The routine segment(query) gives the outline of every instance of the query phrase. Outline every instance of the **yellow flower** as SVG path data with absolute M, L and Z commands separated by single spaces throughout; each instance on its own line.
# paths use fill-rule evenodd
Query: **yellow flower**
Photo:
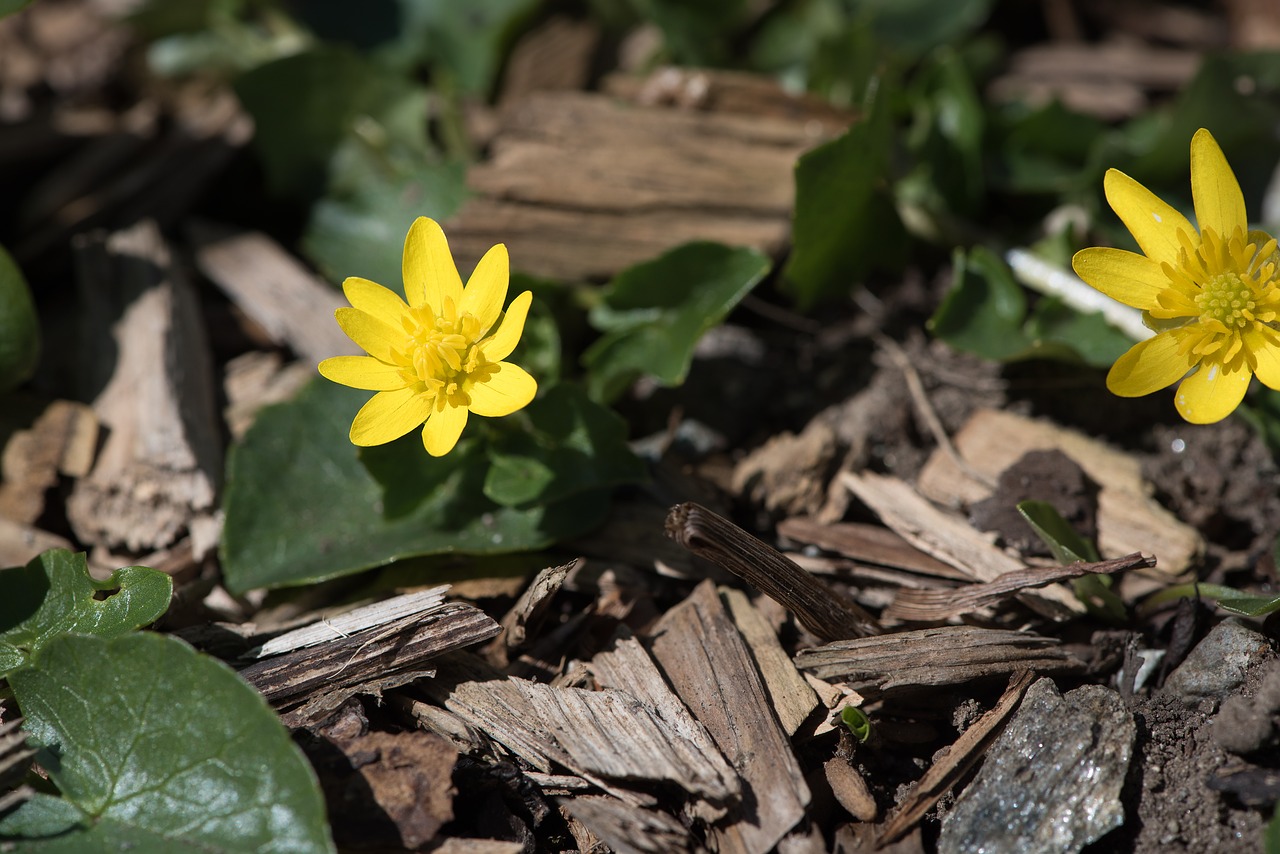
M 529 404 L 536 392 L 536 382 L 525 370 L 505 360 L 520 340 L 532 296 L 528 290 L 514 299 L 499 323 L 508 286 L 510 261 L 502 243 L 491 248 L 477 265 L 464 290 L 440 225 L 422 216 L 413 223 L 406 238 L 403 257 L 403 279 L 407 304 L 397 293 L 363 278 L 346 278 L 342 288 L 352 307 L 337 309 L 336 318 L 346 335 L 370 355 L 330 357 L 319 364 L 319 372 L 329 380 L 352 387 L 378 392 L 356 414 L 350 430 L 350 440 L 361 447 L 389 443 L 421 425 L 425 449 L 433 456 L 446 455 L 455 445 L 466 424 L 469 412 L 490 417 L 505 416 Z
M 1110 248 L 1087 248 L 1074 255 L 1073 266 L 1079 276 L 1099 291 L 1144 312 L 1144 321 L 1159 334 L 1135 346 L 1117 360 L 1107 376 L 1108 389 L 1123 397 L 1143 396 L 1181 381 L 1174 398 L 1179 414 L 1192 423 L 1214 423 L 1232 412 L 1241 401 L 1254 374 L 1268 387 L 1280 390 L 1280 283 L 1276 240 L 1261 231 L 1249 232 L 1241 189 L 1218 144 L 1206 129 L 1198 130 L 1191 143 L 1191 181 L 1198 232 L 1184 216 L 1127 175 L 1112 168 L 1103 182 L 1109 204 L 1133 235 L 1144 255 Z

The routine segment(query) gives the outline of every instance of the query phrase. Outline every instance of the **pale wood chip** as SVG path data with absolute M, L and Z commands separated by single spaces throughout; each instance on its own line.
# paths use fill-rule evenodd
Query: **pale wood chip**
M 882 616 L 907 621 L 932 622 L 975 611 L 1008 598 L 1020 591 L 1090 574 L 1109 574 L 1122 572 L 1140 567 L 1152 567 L 1156 565 L 1155 557 L 1135 553 L 1124 557 L 1106 561 L 1042 567 L 1028 567 L 1005 574 L 992 581 L 949 590 L 900 589 L 893 602 L 886 608 Z
M 423 615 L 442 604 L 450 585 L 442 585 L 430 589 L 401 595 L 350 610 L 279 635 L 246 653 L 246 657 L 263 658 L 325 643 L 338 638 L 349 638 L 360 632 L 416 615 Z
M 748 648 L 727 613 L 713 584 L 703 581 L 686 600 L 667 612 L 655 627 L 652 652 L 675 691 L 709 731 L 718 746 L 754 795 L 710 830 L 714 849 L 725 852 L 767 852 L 803 819 L 811 794 L 788 738 L 777 721 L 771 701 Z
M 792 517 L 781 522 L 776 529 L 779 535 L 793 541 L 817 546 L 855 560 L 930 576 L 969 581 L 973 577 L 913 546 L 897 533 L 881 526 L 852 522 L 824 523 L 816 519 L 804 517 Z
M 584 561 L 580 558 L 574 562 L 542 569 L 524 591 L 520 598 L 501 621 L 504 631 L 501 639 L 508 651 L 522 648 L 528 639 L 531 631 L 535 633 L 540 626 L 554 595 L 558 592 L 569 572 L 580 567 Z
M 844 681 L 861 694 L 869 696 L 897 689 L 914 689 L 963 683 L 972 680 L 1006 675 L 1024 669 L 1046 672 L 1067 672 L 1083 670 L 1085 665 L 1067 652 L 1058 639 L 1027 632 L 966 626 L 943 626 L 833 643 L 799 652 L 796 657 L 797 666 L 823 679 Z
M 909 484 L 897 478 L 867 471 L 862 473 L 845 472 L 840 476 L 844 485 L 879 516 L 882 521 L 912 545 L 980 581 L 992 581 L 1007 573 L 1022 569 L 1021 563 L 995 546 L 991 536 L 976 531 L 963 520 L 933 505 Z M 1021 601 L 1046 616 L 1060 618 L 1084 612 L 1084 606 L 1070 591 L 1058 584 L 1020 597 Z
M 98 422 L 91 408 L 84 404 L 56 399 L 41 412 L 29 429 L 16 431 L 5 446 L 0 461 L 0 517 L 31 525 L 35 524 L 45 510 L 45 493 L 58 483 L 59 476 L 80 477 L 88 473 L 94 458 L 98 433 Z
M 759 670 L 783 729 L 789 735 L 793 735 L 819 705 L 817 695 L 796 668 L 792 660 L 784 650 L 772 628 L 743 592 L 735 589 L 723 589 L 721 595 L 737 627 L 748 646 Z
M 1033 672 L 1023 671 L 1011 676 L 1008 686 L 996 704 L 969 727 L 954 743 L 935 759 L 933 764 L 917 783 L 909 796 L 900 803 L 879 833 L 877 845 L 886 845 L 902 837 L 914 828 L 927 811 L 970 769 L 1000 732 L 1018 706 L 1023 695 L 1036 677 Z

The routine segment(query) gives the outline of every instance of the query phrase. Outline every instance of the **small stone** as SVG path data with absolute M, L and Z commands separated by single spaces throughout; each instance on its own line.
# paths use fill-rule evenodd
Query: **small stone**
M 1191 652 L 1186 659 L 1166 680 L 1163 691 L 1177 697 L 1188 707 L 1195 707 L 1205 700 L 1219 702 L 1239 689 L 1244 684 L 1248 670 L 1274 655 L 1270 641 L 1263 635 L 1233 618 L 1224 621 L 1214 628 Z
M 938 846 L 939 854 L 1003 854 L 1077 852 L 1122 824 L 1125 816 L 1120 794 L 1130 763 L 1136 732 L 1134 720 L 1115 691 L 1099 686 L 1084 686 L 1062 696 L 1047 677 L 1033 684 L 1007 728 L 991 747 L 974 782 L 963 791 L 944 820 Z

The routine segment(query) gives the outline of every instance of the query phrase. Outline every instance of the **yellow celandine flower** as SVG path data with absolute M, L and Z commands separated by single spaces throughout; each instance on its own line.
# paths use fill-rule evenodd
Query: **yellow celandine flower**
M 350 430 L 350 441 L 359 446 L 373 446 L 393 441 L 421 424 L 424 448 L 433 456 L 444 456 L 455 446 L 471 413 L 493 417 L 508 415 L 529 404 L 536 392 L 536 382 L 524 369 L 504 360 L 518 344 L 533 295 L 528 290 L 516 297 L 503 315 L 502 310 L 509 283 L 509 262 L 505 245 L 495 245 L 482 257 L 464 289 L 440 225 L 422 216 L 412 224 L 405 241 L 402 268 L 406 301 L 389 289 L 357 276 L 344 280 L 343 290 L 352 307 L 338 309 L 334 315 L 345 334 L 370 355 L 330 357 L 319 364 L 319 372 L 329 380 L 352 387 L 378 392 L 357 412 Z
M 1126 174 L 1112 168 L 1106 173 L 1104 187 L 1108 203 L 1133 235 L 1144 255 L 1111 248 L 1087 248 L 1074 255 L 1073 266 L 1078 275 L 1097 290 L 1144 312 L 1144 322 L 1159 334 L 1134 346 L 1116 361 L 1107 377 L 1108 388 L 1117 395 L 1135 398 L 1180 382 L 1174 401 L 1181 416 L 1193 423 L 1215 423 L 1230 414 L 1241 401 L 1254 374 L 1269 388 L 1280 389 L 1280 278 L 1276 275 L 1280 262 L 1276 239 L 1260 231 L 1249 232 L 1243 195 L 1225 156 L 1209 131 L 1200 128 L 1191 141 L 1191 181 L 1198 232 L 1183 215 Z

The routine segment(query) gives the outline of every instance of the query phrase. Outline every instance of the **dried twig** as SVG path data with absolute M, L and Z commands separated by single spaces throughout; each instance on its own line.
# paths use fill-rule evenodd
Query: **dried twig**
M 868 612 L 839 594 L 779 552 L 722 517 L 696 503 L 688 502 L 672 508 L 667 518 L 666 529 L 668 536 L 695 554 L 737 575 L 787 608 L 813 633 L 826 641 L 880 634 L 882 630 L 877 620 Z
M 926 622 L 945 619 L 959 614 L 971 612 L 1008 598 L 1024 589 L 1042 587 L 1059 581 L 1091 574 L 1111 574 L 1141 567 L 1152 567 L 1156 565 L 1156 557 L 1135 553 L 1119 558 L 1091 563 L 1079 563 L 1046 567 L 1029 567 L 1004 574 L 992 581 L 954 589 L 899 589 L 893 601 L 884 612 L 884 616 L 904 620 Z

